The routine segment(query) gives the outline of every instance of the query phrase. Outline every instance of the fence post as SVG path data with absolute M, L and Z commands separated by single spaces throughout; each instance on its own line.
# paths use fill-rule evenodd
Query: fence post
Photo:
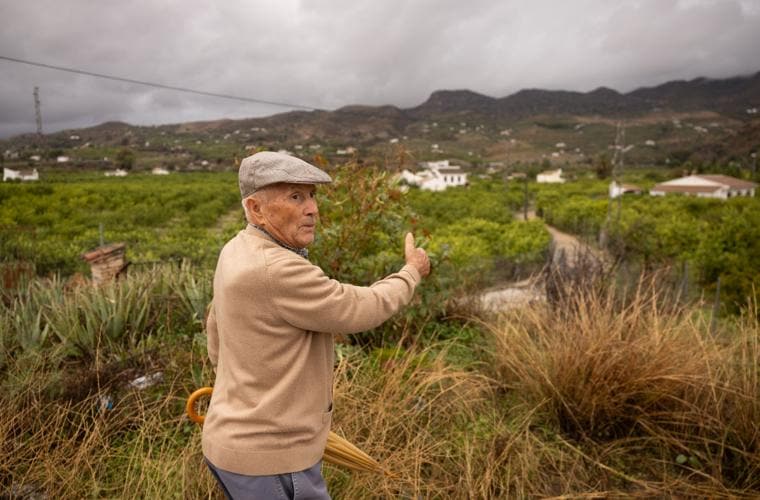
M 720 290 L 721 280 L 719 275 L 718 277 L 716 287 L 716 293 L 713 308 L 711 322 L 711 331 L 714 335 L 717 325 L 717 318 L 719 313 L 720 303 Z

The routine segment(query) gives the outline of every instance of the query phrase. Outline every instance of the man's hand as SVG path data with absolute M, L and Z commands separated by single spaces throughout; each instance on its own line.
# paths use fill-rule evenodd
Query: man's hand
M 425 250 L 421 248 L 415 247 L 414 238 L 411 232 L 408 232 L 405 237 L 405 257 L 406 263 L 415 267 L 423 278 L 428 275 L 430 271 L 430 262 Z

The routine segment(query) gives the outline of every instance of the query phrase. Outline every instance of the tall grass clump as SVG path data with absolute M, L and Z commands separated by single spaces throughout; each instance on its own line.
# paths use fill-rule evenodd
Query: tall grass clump
M 328 467 L 327 478 L 331 493 L 337 498 L 358 498 L 370 495 L 379 498 L 413 498 L 437 496 L 457 497 L 464 490 L 462 483 L 469 456 L 464 443 L 476 444 L 477 436 L 466 436 L 471 423 L 478 421 L 481 416 L 492 414 L 488 409 L 492 395 L 492 383 L 482 375 L 456 368 L 446 362 L 446 349 L 439 345 L 426 348 L 415 347 L 409 350 L 378 350 L 367 357 L 360 350 L 342 346 L 336 372 L 334 397 L 335 413 L 333 429 L 382 462 L 392 475 L 388 477 L 367 474 L 351 475 L 340 469 Z
M 699 307 L 674 307 L 672 298 L 660 290 L 656 278 L 642 278 L 634 292 L 621 295 L 615 287 L 582 287 L 559 294 L 562 299 L 551 306 L 526 309 L 504 318 L 494 327 L 496 368 L 503 386 L 514 395 L 518 406 L 536 412 L 539 421 L 592 465 L 621 481 L 616 487 L 632 488 L 658 494 L 747 495 L 760 489 L 760 356 L 758 323 L 749 313 L 740 323 L 723 325 L 722 331 L 713 332 Z

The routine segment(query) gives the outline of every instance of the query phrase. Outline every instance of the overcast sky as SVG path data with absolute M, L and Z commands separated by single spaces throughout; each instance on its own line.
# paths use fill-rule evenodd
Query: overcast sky
M 719 78 L 760 71 L 760 0 L 385 0 L 273 1 L 121 0 L 0 0 L 0 56 L 4 56 L 149 82 L 328 109 L 354 104 L 416 106 L 437 89 L 468 89 L 495 97 L 503 97 L 526 87 L 588 91 L 603 85 L 624 92 L 673 80 L 703 76 Z M 32 88 L 40 87 L 44 133 L 117 120 L 139 125 L 269 115 L 289 109 L 211 98 L 56 71 L 0 60 L 0 137 L 36 130 Z

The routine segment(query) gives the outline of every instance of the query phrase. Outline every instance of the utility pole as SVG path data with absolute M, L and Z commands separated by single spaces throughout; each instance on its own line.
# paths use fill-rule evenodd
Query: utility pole
M 618 200 L 617 221 L 619 227 L 622 193 L 622 188 L 619 181 L 619 176 L 622 169 L 622 159 L 624 139 L 624 128 L 621 122 L 617 122 L 613 158 L 611 159 L 612 171 L 612 182 L 614 187 L 620 191 L 617 196 Z M 612 225 L 613 200 L 610 192 L 608 200 L 607 213 L 603 227 L 599 236 L 599 242 L 602 247 L 606 247 L 609 243 L 609 236 Z
M 618 164 L 614 167 L 616 171 L 616 183 L 621 191 L 618 197 L 617 218 L 617 226 L 619 230 L 622 206 L 622 185 L 620 182 L 620 178 L 622 175 L 624 155 L 626 151 L 625 140 L 625 126 L 618 123 L 618 138 L 616 138 L 616 143 L 620 142 L 618 146 L 619 149 Z
M 34 96 L 35 109 L 36 119 L 37 133 L 38 139 L 42 139 L 42 121 L 40 105 L 39 93 L 39 89 L 36 85 L 33 92 Z

